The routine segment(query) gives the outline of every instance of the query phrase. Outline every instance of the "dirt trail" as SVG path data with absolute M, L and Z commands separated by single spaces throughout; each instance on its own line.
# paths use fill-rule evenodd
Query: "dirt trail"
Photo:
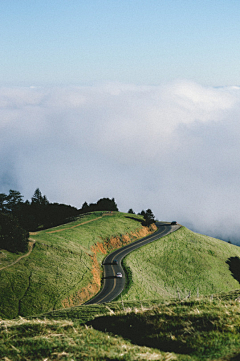
M 28 248 L 28 252 L 25 254 L 21 256 L 12 263 L 8 265 L 1 268 L 0 267 L 0 271 L 4 269 L 12 266 L 18 262 L 22 259 L 30 255 L 33 249 L 33 247 L 36 241 L 34 239 L 30 238 L 29 237 Z
M 45 233 L 55 233 L 64 231 L 70 229 L 86 224 L 97 220 L 103 217 L 104 216 L 109 216 L 112 214 L 104 214 L 101 216 L 88 221 L 81 223 L 78 224 L 67 228 L 65 228 L 58 230 L 47 232 Z M 33 232 L 29 234 L 34 234 L 34 232 Z
M 96 220 L 102 218 L 102 216 L 100 217 L 98 217 L 94 219 L 81 223 L 71 227 L 65 228 L 58 230 L 47 232 L 45 233 L 55 233 L 64 231 L 70 229 L 80 226 L 85 224 Z

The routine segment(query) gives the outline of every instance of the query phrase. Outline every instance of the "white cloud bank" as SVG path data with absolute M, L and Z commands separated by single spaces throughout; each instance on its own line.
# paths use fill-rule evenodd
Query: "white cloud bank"
M 121 211 L 126 211 L 131 207 L 137 212 L 150 207 L 158 219 L 175 220 L 199 232 L 226 238 L 230 237 L 240 244 L 240 194 L 239 190 L 240 172 L 240 87 L 211 88 L 184 81 L 179 81 L 159 86 L 148 87 L 119 84 L 113 84 L 85 87 L 43 88 L 39 87 L 21 88 L 0 88 L 0 192 L 7 192 L 10 188 L 18 190 L 29 200 L 37 186 L 51 200 L 81 207 L 83 201 L 94 202 L 103 197 L 114 197 Z

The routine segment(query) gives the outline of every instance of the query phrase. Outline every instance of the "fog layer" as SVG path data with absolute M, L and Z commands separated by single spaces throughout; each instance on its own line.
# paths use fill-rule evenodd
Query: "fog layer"
M 121 212 L 133 208 L 136 213 L 150 207 L 159 220 L 175 220 L 198 232 L 228 239 L 240 244 L 240 199 L 239 190 L 240 168 L 240 87 L 211 88 L 185 81 L 180 81 L 159 86 L 139 86 L 123 84 L 111 84 L 87 87 L 25 88 L 0 88 L 0 192 L 7 193 L 10 188 L 19 191 L 29 200 L 38 186 L 51 202 L 60 202 L 80 207 L 85 202 L 95 202 L 102 197 L 114 197 Z

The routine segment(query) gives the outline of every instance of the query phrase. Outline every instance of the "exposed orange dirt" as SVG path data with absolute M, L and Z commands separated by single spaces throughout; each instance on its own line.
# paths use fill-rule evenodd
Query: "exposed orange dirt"
M 72 295 L 68 297 L 62 301 L 62 306 L 65 308 L 71 307 L 83 304 L 85 302 L 89 299 L 93 297 L 99 290 L 99 287 L 95 284 L 89 284 L 88 286 L 78 291 Z
M 146 236 L 154 232 L 157 228 L 155 224 L 153 224 L 148 227 L 142 227 L 139 231 L 124 235 L 120 238 L 121 237 L 113 237 L 107 240 L 103 240 L 103 242 L 98 242 L 90 248 L 93 253 L 92 260 L 92 276 L 93 278 L 92 283 L 90 283 L 85 287 L 62 301 L 62 307 L 70 307 L 80 305 L 84 303 L 94 296 L 99 292 L 101 284 L 101 275 L 102 271 L 97 259 L 97 254 L 99 253 L 106 254 L 111 252 L 116 249 L 120 248 L 138 239 Z

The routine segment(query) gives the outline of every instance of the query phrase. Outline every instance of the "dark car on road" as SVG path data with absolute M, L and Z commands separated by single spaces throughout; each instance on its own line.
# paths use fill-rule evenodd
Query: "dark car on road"
M 115 258 L 112 263 L 115 265 L 118 265 L 118 262 Z

